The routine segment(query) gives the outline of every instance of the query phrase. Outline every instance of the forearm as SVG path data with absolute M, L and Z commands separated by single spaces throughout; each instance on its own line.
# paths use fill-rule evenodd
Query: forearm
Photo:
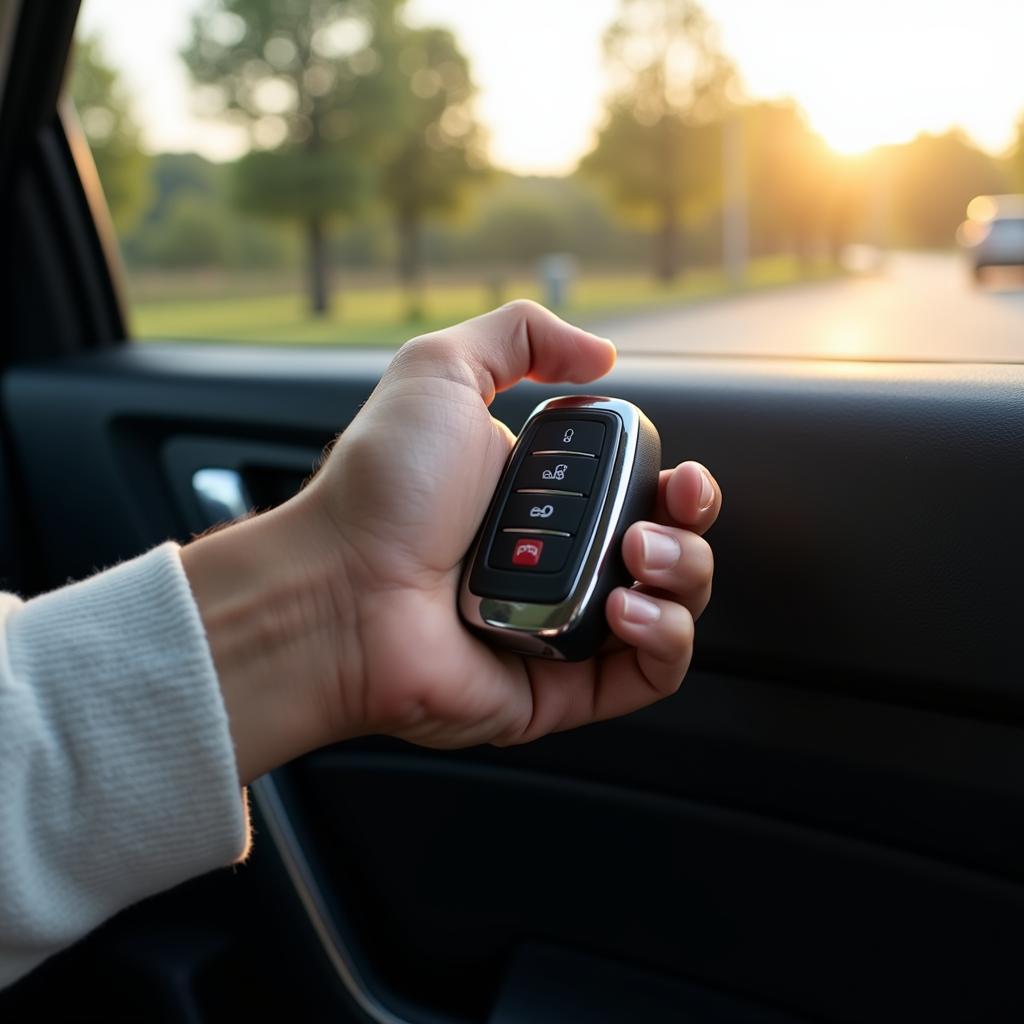
M 344 687 L 344 681 L 326 678 L 356 661 L 356 646 L 351 639 L 356 614 L 349 599 L 336 540 L 316 525 L 316 517 L 293 503 L 206 535 L 185 547 L 180 554 L 202 619 L 226 706 L 242 785 L 309 750 L 354 733 L 352 722 L 338 721 L 337 702 L 325 700 L 333 686 Z

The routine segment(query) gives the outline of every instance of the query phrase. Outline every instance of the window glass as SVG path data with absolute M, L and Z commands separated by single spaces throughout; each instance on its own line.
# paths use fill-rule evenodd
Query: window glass
M 916 0 L 794 0 L 771 4 L 732 0 L 168 0 L 157 3 L 85 0 L 68 84 L 93 151 L 121 244 L 133 332 L 138 338 L 389 345 L 519 296 L 535 297 L 634 351 L 879 359 L 1021 360 L 1024 354 L 1024 82 L 1019 52 L 1024 5 L 978 0 L 969 7 Z

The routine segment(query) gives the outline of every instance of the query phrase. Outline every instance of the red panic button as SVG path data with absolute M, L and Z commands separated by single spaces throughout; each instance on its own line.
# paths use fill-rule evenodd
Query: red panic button
M 533 567 L 538 565 L 544 545 L 542 540 L 531 538 L 523 538 L 516 541 L 513 551 L 512 564 L 516 566 Z

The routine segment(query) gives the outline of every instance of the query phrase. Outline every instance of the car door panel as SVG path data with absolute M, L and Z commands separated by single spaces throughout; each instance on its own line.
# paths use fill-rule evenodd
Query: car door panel
M 809 679 L 825 675 L 833 685 L 875 686 L 907 700 L 1014 711 L 1020 707 L 1021 682 L 1006 670 L 1017 648 L 1014 630 L 1024 608 L 1020 587 L 1007 586 L 994 601 L 991 584 L 1009 580 L 1006 545 L 1024 516 L 1017 460 L 1024 443 L 1020 398 L 1024 375 L 1017 366 L 903 366 L 885 373 L 876 365 L 676 361 L 632 357 L 598 388 L 636 401 L 662 429 L 665 464 L 696 457 L 717 469 L 729 501 L 716 532 L 718 593 L 702 627 L 701 656 L 721 666 Z M 113 499 L 139 516 L 128 536 L 114 530 L 93 553 L 108 561 L 182 527 L 158 507 L 156 481 L 147 495 L 138 493 L 143 464 L 156 468 L 144 453 L 179 434 L 290 443 L 319 451 L 355 413 L 387 363 L 384 354 L 148 347 L 67 360 L 57 368 L 19 368 L 6 384 L 12 431 L 49 453 L 34 482 L 46 497 L 78 487 L 97 511 L 82 527 L 104 534 L 105 505 Z M 516 430 L 537 400 L 555 392 L 528 383 L 497 399 L 493 410 Z M 55 565 L 72 576 L 88 568 L 72 554 L 79 538 L 61 548 L 60 531 L 49 530 Z M 82 457 L 81 444 L 92 443 L 99 466 Z
M 306 930 L 320 974 L 339 974 L 372 1019 L 482 1021 L 528 1004 L 538 983 L 536 944 L 650 980 L 651 992 L 682 984 L 773 1013 L 827 1020 L 993 1019 L 1022 1002 L 1014 981 L 1024 847 L 1019 647 L 1021 549 L 1010 542 L 1024 509 L 1019 473 L 1024 427 L 1021 368 L 628 357 L 594 389 L 636 401 L 662 431 L 665 465 L 696 457 L 716 471 L 727 500 L 713 537 L 718 567 L 713 602 L 699 628 L 695 670 L 678 695 L 645 712 L 517 749 L 435 754 L 371 738 L 308 756 L 274 774 L 274 794 L 307 867 L 329 934 Z M 387 353 L 145 345 L 11 370 L 2 385 L 12 459 L 24 482 L 51 586 L 204 525 L 189 497 L 196 468 L 232 469 L 281 497 L 314 468 L 318 454 L 359 410 L 387 362 Z M 493 410 L 516 430 L 536 402 L 563 389 L 526 384 L 498 397 Z M 257 870 L 282 890 L 285 868 L 268 849 Z M 168 912 L 167 897 L 157 897 L 143 918 L 155 928 Z M 265 819 L 256 845 L 271 846 L 276 823 Z M 262 927 L 272 949 L 277 903 Z M 711 998 L 691 1019 L 717 1019 Z

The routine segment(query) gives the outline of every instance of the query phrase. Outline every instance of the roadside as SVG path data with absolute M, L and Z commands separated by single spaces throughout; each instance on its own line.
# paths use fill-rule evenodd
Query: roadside
M 354 345 L 393 347 L 412 336 L 471 317 L 515 296 L 544 300 L 537 278 L 521 273 L 498 283 L 488 275 L 429 281 L 423 289 L 424 316 L 416 321 L 406 318 L 406 297 L 397 285 L 385 281 L 354 278 L 346 291 L 344 278 L 330 317 L 319 320 L 307 316 L 304 296 L 295 283 L 262 275 L 237 274 L 227 281 L 219 274 L 215 289 L 205 287 L 202 274 L 141 279 L 129 286 L 131 327 L 137 339 L 158 339 Z M 839 271 L 827 262 L 808 269 L 789 256 L 775 256 L 752 261 L 745 286 L 736 290 L 719 269 L 698 268 L 685 273 L 677 283 L 666 286 L 638 272 L 588 272 L 574 283 L 562 315 L 581 323 L 603 322 L 644 311 L 681 309 L 712 299 L 834 278 Z
M 654 310 L 597 323 L 594 328 L 613 337 L 621 352 L 652 354 L 798 358 L 869 361 L 890 360 L 986 362 L 1019 362 L 1024 351 L 1024 294 L 1019 277 L 977 287 L 963 258 L 954 252 L 889 252 L 883 273 L 837 278 L 813 286 L 780 288 L 748 294 L 734 301 L 694 303 L 684 308 Z

